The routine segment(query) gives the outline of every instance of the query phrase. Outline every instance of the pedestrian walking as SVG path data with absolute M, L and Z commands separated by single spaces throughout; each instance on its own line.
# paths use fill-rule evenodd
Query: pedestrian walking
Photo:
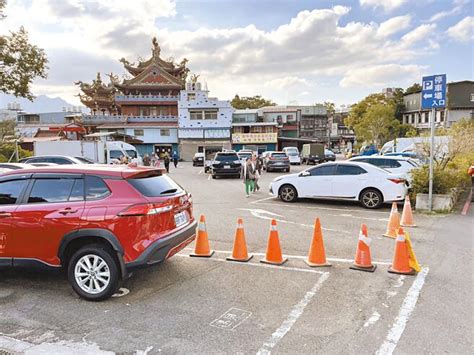
M 260 190 L 260 188 L 258 184 L 259 177 L 261 176 L 262 168 L 262 166 L 259 158 L 254 154 L 252 157 L 252 163 L 254 167 L 255 172 L 254 187 L 254 193 Z
M 173 158 L 174 167 L 177 168 L 178 163 L 179 159 L 179 156 L 177 152 L 175 151 L 174 151 L 173 155 L 172 159 Z
M 472 162 L 471 165 L 468 170 L 468 173 L 471 177 L 471 193 L 472 191 L 471 197 L 471 201 L 474 202 L 474 162 Z
M 150 166 L 151 162 L 150 156 L 146 153 L 145 153 L 143 158 L 143 162 L 144 166 Z
M 246 197 L 248 198 L 250 194 L 254 191 L 254 187 L 255 173 L 256 171 L 252 162 L 250 158 L 248 158 L 245 163 L 242 170 L 242 178 L 245 185 Z
M 158 167 L 160 167 L 161 162 L 160 159 L 159 155 L 155 153 L 154 156 L 154 162 L 153 166 Z
M 167 152 L 164 156 L 164 162 L 165 168 L 167 173 L 169 173 L 170 158 Z

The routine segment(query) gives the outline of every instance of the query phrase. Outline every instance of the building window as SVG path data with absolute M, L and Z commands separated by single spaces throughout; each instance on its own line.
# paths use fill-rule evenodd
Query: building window
M 149 108 L 149 112 L 150 116 L 156 116 L 158 115 L 158 111 L 156 106 L 153 106 Z
M 134 136 L 144 136 L 144 130 L 142 129 L 135 129 L 134 132 Z
M 203 118 L 203 114 L 202 116 L 203 112 L 201 111 L 189 111 L 190 115 L 190 119 L 193 120 L 202 120 Z
M 139 115 L 142 116 L 149 116 L 149 108 L 147 107 L 140 107 L 139 110 Z
M 474 93 L 471 93 L 470 97 L 470 101 L 473 102 L 474 102 Z
M 265 133 L 273 133 L 273 128 L 272 126 L 269 126 L 265 127 Z
M 170 129 L 160 129 L 160 135 L 163 136 L 170 136 Z
M 217 110 L 206 110 L 208 111 L 204 111 L 204 118 L 207 120 L 215 120 L 219 117 L 217 117 L 218 113 Z
M 263 133 L 263 128 L 265 127 L 257 126 L 255 127 L 253 127 L 253 132 L 251 133 Z
M 239 126 L 240 127 L 234 127 L 234 133 L 243 133 L 244 131 L 243 127 Z
M 190 101 L 195 100 L 196 98 L 196 94 L 194 93 L 188 93 L 187 96 L 187 100 Z

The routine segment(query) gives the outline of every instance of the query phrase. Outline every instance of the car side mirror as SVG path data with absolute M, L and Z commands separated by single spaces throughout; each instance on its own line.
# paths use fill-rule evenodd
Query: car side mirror
M 301 172 L 299 176 L 302 177 L 310 176 L 311 175 L 310 172 L 306 171 L 302 171 L 304 172 Z

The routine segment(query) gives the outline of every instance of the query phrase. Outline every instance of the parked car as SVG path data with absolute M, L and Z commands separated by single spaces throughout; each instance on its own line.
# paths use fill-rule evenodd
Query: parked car
M 409 158 L 400 157 L 392 156 L 360 156 L 353 158 L 349 159 L 349 161 L 360 162 L 368 163 L 388 171 L 395 174 L 399 174 L 403 176 L 407 181 L 409 186 L 411 179 L 410 171 L 415 168 L 419 166 L 417 162 Z
M 314 143 L 310 143 L 312 144 L 304 144 L 302 148 L 301 159 L 302 157 L 302 164 L 306 163 L 307 165 L 314 164 L 318 164 L 324 162 L 325 158 L 324 152 L 325 148 L 324 149 L 324 144 Z
M 385 202 L 399 201 L 404 199 L 407 192 L 406 181 L 402 176 L 394 174 L 370 164 L 357 162 L 349 162 L 339 163 L 329 162 L 307 169 L 300 173 L 287 175 L 276 178 L 270 185 L 270 193 L 286 202 L 293 202 L 300 198 L 335 199 L 354 201 L 359 201 L 364 208 L 378 208 Z
M 331 150 L 328 149 L 325 149 L 325 160 L 326 162 L 330 161 L 334 161 L 333 162 L 337 159 L 336 158 L 335 152 L 334 154 Z
M 12 171 L 0 176 L 0 227 L 4 248 L 0 248 L 0 265 L 14 267 L 29 266 L 40 266 L 56 269 L 65 268 L 71 287 L 79 296 L 87 300 L 97 301 L 107 299 L 117 291 L 122 280 L 128 277 L 133 270 L 163 262 L 181 250 L 195 238 L 196 221 L 193 216 L 191 195 L 184 190 L 160 169 L 121 166 L 76 164 L 51 167 L 42 167 Z
M 246 150 L 242 150 L 237 153 L 237 154 L 242 164 L 249 158 L 251 158 L 254 153 L 251 151 Z
M 282 170 L 288 172 L 290 171 L 290 161 L 288 157 L 284 152 L 280 151 L 276 151 L 268 154 L 264 160 L 263 165 L 263 169 L 267 171 L 268 172 L 276 170 Z
M 282 151 L 286 153 L 286 154 L 289 158 L 290 164 L 295 164 L 299 165 L 301 164 L 301 160 L 299 151 L 297 147 L 284 147 Z
M 26 158 L 20 160 L 21 163 L 31 164 L 38 163 L 52 163 L 60 165 L 79 164 L 95 164 L 95 162 L 87 158 L 81 157 L 76 156 L 76 157 L 69 156 L 55 155 L 47 155 L 43 156 L 37 156 Z
M 198 152 L 197 154 L 196 152 L 192 160 L 193 164 L 193 166 L 204 166 L 204 153 L 202 153 Z
M 211 174 L 213 179 L 222 176 L 232 176 L 240 179 L 241 174 L 242 164 L 237 153 L 233 152 L 218 152 L 215 156 L 211 166 Z
M 23 163 L 0 163 L 0 169 L 11 170 L 18 170 L 27 168 L 31 168 L 33 166 Z

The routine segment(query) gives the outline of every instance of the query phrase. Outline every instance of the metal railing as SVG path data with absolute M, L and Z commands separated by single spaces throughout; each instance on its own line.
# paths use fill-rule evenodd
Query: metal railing
M 115 101 L 119 102 L 124 101 L 132 101 L 130 102 L 139 101 L 149 101 L 151 102 L 156 101 L 160 102 L 161 101 L 178 101 L 179 97 L 180 96 L 174 95 L 160 95 L 162 94 L 154 95 L 144 95 L 138 94 L 140 95 L 115 95 Z

